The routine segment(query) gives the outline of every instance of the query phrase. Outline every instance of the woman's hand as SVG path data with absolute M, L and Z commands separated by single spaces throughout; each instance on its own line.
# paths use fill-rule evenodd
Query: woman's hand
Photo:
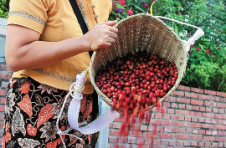
M 100 23 L 97 25 L 86 34 L 85 33 L 84 38 L 88 41 L 89 45 L 89 50 L 94 51 L 98 49 L 102 49 L 111 46 L 111 44 L 115 42 L 115 40 L 118 36 L 118 29 L 114 27 L 113 26 L 118 22 L 116 21 L 108 21 L 106 22 Z

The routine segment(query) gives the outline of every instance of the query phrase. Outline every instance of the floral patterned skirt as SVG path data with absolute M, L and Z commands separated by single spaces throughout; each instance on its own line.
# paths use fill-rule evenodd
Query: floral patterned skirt
M 65 97 L 68 92 L 63 90 L 60 90 L 50 86 L 42 84 L 28 77 L 29 78 L 15 78 L 11 80 L 9 84 L 8 89 L 6 100 L 5 111 L 4 133 L 2 139 L 2 148 L 13 148 L 18 147 L 29 148 L 63 148 L 63 144 L 58 134 L 57 135 L 56 121 Z M 72 148 L 95 147 L 97 140 L 99 134 L 95 134 L 86 136 L 75 130 L 70 132 L 83 140 L 76 139 L 78 138 L 63 135 L 64 142 L 68 148 Z M 90 123 L 93 117 L 91 113 L 93 108 L 93 99 L 92 95 L 85 95 L 81 102 L 79 122 L 84 123 Z M 60 119 L 59 126 L 62 131 L 70 127 L 67 118 L 67 114 L 69 103 L 71 99 L 68 99 L 67 103 Z

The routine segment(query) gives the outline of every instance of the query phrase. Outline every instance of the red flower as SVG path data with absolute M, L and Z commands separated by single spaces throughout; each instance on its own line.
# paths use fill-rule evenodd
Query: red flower
M 143 6 L 147 8 L 149 8 L 148 2 L 147 4 L 146 2 Z
M 38 115 L 37 128 L 39 128 L 42 124 L 46 122 L 51 118 L 53 117 L 53 114 L 51 112 L 54 108 L 50 105 L 52 104 L 47 104 L 43 107 L 42 107 Z
M 18 89 L 21 91 L 21 94 L 27 94 L 29 92 L 30 88 L 30 84 L 27 82 L 23 84 L 21 88 Z
M 115 2 L 113 2 L 112 5 L 115 6 L 116 6 Z
M 192 48 L 195 46 L 193 45 L 189 46 Z
M 219 50 L 221 50 L 220 46 L 218 49 Z
M 177 13 L 180 15 L 182 15 L 182 13 L 180 12 Z
M 199 51 L 200 51 L 200 47 L 197 47 L 196 50 Z
M 210 52 L 210 50 L 208 49 L 206 49 L 206 53 L 209 54 Z
M 128 9 L 130 10 L 127 11 L 129 15 L 133 15 L 134 14 L 133 10 Z
M 122 13 L 124 13 L 124 9 L 122 7 Z
M 191 54 L 191 50 L 189 50 L 188 53 Z
M 57 141 L 54 142 L 50 141 L 51 142 L 47 143 L 46 147 L 49 148 L 56 148 L 57 146 Z
M 220 43 L 218 42 L 215 44 L 220 45 Z
M 21 102 L 17 103 L 17 104 L 20 108 L 22 110 L 30 117 L 28 118 L 32 118 L 33 113 L 32 108 L 32 103 L 28 94 L 26 94 L 23 98 Z
M 126 5 L 126 2 L 124 1 L 120 1 L 120 3 L 122 6 Z
M 152 0 L 152 2 L 155 2 L 157 0 Z
M 28 135 L 32 136 L 36 136 L 37 132 L 37 128 L 32 126 L 33 125 L 29 124 L 27 126 L 27 131 Z

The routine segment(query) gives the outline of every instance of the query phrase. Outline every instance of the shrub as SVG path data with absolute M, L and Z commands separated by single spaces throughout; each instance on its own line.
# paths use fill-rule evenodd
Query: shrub
M 9 0 L 0 0 L 0 17 L 2 17 L 7 18 L 8 16 L 8 7 L 9 9 L 8 4 Z
M 202 38 L 198 40 L 195 44 L 191 46 L 191 50 L 189 52 L 190 55 L 188 63 L 187 70 L 181 83 L 183 85 L 191 86 L 200 88 L 226 92 L 226 42 L 226 26 L 225 22 L 226 18 L 225 3 L 223 0 L 217 0 L 213 3 L 209 3 L 208 1 L 204 0 L 158 0 L 154 5 L 153 9 L 154 15 L 159 16 L 165 16 L 171 18 L 201 27 L 204 30 L 205 34 Z M 145 12 L 149 12 L 150 7 L 151 3 L 150 0 L 113 0 L 113 10 L 110 16 L 111 20 L 117 19 L 118 20 L 125 18 L 130 15 L 138 13 Z M 168 21 L 165 22 L 175 30 L 175 31 L 182 39 L 187 40 L 196 30 L 190 27 L 189 27 Z

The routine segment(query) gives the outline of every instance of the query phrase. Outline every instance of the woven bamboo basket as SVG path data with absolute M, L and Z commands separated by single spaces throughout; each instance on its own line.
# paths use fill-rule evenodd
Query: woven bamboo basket
M 146 51 L 147 53 L 151 53 L 156 54 L 162 58 L 164 58 L 169 61 L 174 61 L 176 65 L 178 72 L 178 78 L 175 84 L 168 92 L 165 96 L 160 99 L 162 101 L 172 93 L 178 86 L 181 81 L 186 69 L 187 62 L 189 55 L 184 42 L 174 31 L 161 20 L 149 14 L 139 14 L 132 16 L 120 21 L 116 26 L 119 30 L 118 38 L 114 44 L 110 47 L 106 49 L 102 50 L 98 50 L 94 53 L 92 57 L 89 69 L 90 79 L 93 86 L 99 96 L 110 106 L 112 106 L 112 100 L 108 98 L 105 94 L 102 93 L 95 83 L 95 77 L 98 71 L 102 66 L 106 66 L 108 62 L 112 61 L 117 57 L 123 57 L 130 53 L 142 51 Z M 152 105 L 150 108 L 154 107 L 156 105 Z

